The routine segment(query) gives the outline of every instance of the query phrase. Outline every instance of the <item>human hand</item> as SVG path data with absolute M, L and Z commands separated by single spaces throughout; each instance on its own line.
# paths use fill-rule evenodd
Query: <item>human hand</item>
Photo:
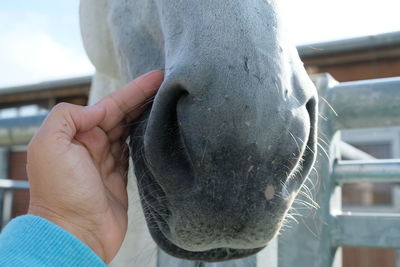
M 163 73 L 159 71 L 153 71 L 138 78 L 119 90 L 112 93 L 93 106 L 84 107 L 63 103 L 54 107 L 35 136 L 31 141 L 28 147 L 27 164 L 27 171 L 30 184 L 30 198 L 29 213 L 42 217 L 58 225 L 77 237 L 86 244 L 107 263 L 111 261 L 118 251 L 126 234 L 128 201 L 126 189 L 128 160 L 128 150 L 126 142 L 126 124 L 136 118 L 143 112 L 146 101 L 155 94 L 163 80 Z

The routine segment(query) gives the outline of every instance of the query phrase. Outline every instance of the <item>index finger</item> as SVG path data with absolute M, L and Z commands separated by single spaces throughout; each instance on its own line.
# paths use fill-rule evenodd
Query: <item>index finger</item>
M 147 73 L 137 78 L 120 89 L 108 95 L 98 102 L 96 105 L 104 107 L 106 111 L 106 114 L 104 119 L 98 126 L 107 132 L 112 129 L 126 117 L 130 113 L 141 106 L 151 97 L 157 92 L 164 78 L 164 73 L 160 71 L 156 70 Z

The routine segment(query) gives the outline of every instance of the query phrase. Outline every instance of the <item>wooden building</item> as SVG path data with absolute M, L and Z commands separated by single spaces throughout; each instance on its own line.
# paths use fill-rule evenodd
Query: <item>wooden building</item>
M 369 36 L 343 40 L 306 45 L 298 47 L 299 53 L 309 74 L 328 72 L 337 80 L 341 82 L 389 77 L 400 76 L 400 32 L 393 32 L 374 36 Z

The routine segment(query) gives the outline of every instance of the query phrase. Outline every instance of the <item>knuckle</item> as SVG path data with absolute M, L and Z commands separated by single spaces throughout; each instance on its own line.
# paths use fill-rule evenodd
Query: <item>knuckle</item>
M 64 102 L 62 102 L 57 104 L 53 107 L 53 111 L 56 112 L 58 112 L 66 110 L 70 108 L 71 106 L 72 105 Z

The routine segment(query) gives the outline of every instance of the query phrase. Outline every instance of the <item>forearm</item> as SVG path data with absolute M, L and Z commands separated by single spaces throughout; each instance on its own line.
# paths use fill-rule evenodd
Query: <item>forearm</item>
M 105 264 L 92 250 L 77 238 L 53 223 L 39 217 L 30 215 L 26 215 L 17 218 L 10 222 L 0 235 L 0 266 L 105 266 Z

